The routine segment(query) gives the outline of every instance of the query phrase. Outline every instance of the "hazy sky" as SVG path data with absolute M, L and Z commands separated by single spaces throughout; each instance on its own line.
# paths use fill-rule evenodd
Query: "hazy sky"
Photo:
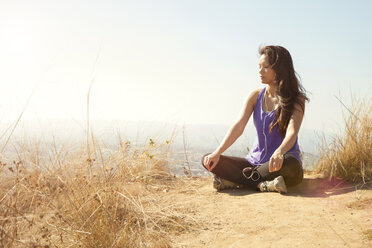
M 310 102 L 307 106 L 303 128 L 331 131 L 340 126 L 342 106 L 334 96 L 339 96 L 349 105 L 351 92 L 361 97 L 372 94 L 372 48 L 372 1 L 206 1 L 199 0 L 141 1 L 75 1 L 30 1 L 0 0 L 0 121 L 16 120 L 34 89 L 34 93 L 23 117 L 25 120 L 36 119 L 64 118 L 82 120 L 86 118 L 87 93 L 90 83 L 94 79 L 91 91 L 91 119 L 152 120 L 194 124 L 231 124 L 236 120 L 244 100 L 251 90 L 263 86 L 260 82 L 258 71 L 258 46 L 271 44 L 284 46 L 291 52 L 296 72 L 300 74 L 304 86 L 310 93 Z

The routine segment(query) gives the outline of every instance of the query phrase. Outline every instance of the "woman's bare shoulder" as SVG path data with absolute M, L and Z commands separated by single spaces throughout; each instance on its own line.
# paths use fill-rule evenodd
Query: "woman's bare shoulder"
M 250 92 L 250 93 L 247 97 L 246 102 L 250 104 L 253 108 L 255 105 L 259 94 L 263 88 L 259 88 L 257 89 L 256 89 Z
M 254 94 L 258 95 L 264 88 L 258 88 L 252 91 L 253 93 L 254 91 Z
M 258 94 L 260 93 L 263 88 L 257 88 L 259 89 L 252 90 L 249 95 L 248 98 L 253 98 L 251 97 L 256 98 L 257 98 Z
M 256 89 L 250 92 L 249 96 L 247 97 L 250 98 L 253 100 L 254 100 L 254 102 L 256 101 L 259 94 L 263 88 L 259 88 L 257 89 Z

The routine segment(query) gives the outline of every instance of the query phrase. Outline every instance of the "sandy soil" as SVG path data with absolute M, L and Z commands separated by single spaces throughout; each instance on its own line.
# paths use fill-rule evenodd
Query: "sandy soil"
M 171 189 L 165 193 L 163 199 L 174 205 L 185 208 L 185 212 L 198 223 L 195 228 L 176 236 L 172 237 L 176 247 L 372 247 L 372 240 L 364 233 L 368 230 L 372 231 L 372 187 L 350 185 L 338 179 L 329 180 L 312 175 L 305 175 L 304 181 L 298 186 L 287 189 L 289 193 L 285 195 L 273 192 L 261 193 L 246 189 L 235 189 L 217 192 L 212 187 L 212 178 L 196 179 L 190 179 L 188 185 L 180 189 Z

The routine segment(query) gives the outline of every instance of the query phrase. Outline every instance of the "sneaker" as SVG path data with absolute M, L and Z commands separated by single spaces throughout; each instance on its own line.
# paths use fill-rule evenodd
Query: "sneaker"
M 284 178 L 281 176 L 279 176 L 274 179 L 275 180 L 269 181 L 265 181 L 260 184 L 260 191 L 265 192 L 271 192 L 275 191 L 281 193 L 287 193 L 287 188 L 285 184 Z
M 237 184 L 228 180 L 221 178 L 215 175 L 214 178 L 213 182 L 213 186 L 217 191 L 226 190 L 224 189 L 229 189 L 242 188 L 243 186 L 244 185 Z

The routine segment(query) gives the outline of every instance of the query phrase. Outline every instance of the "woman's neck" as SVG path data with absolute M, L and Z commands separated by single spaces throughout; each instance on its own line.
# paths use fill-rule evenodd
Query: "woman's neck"
M 268 90 L 266 90 L 269 97 L 276 97 L 276 86 L 272 83 L 273 84 L 268 84 L 267 89 Z

